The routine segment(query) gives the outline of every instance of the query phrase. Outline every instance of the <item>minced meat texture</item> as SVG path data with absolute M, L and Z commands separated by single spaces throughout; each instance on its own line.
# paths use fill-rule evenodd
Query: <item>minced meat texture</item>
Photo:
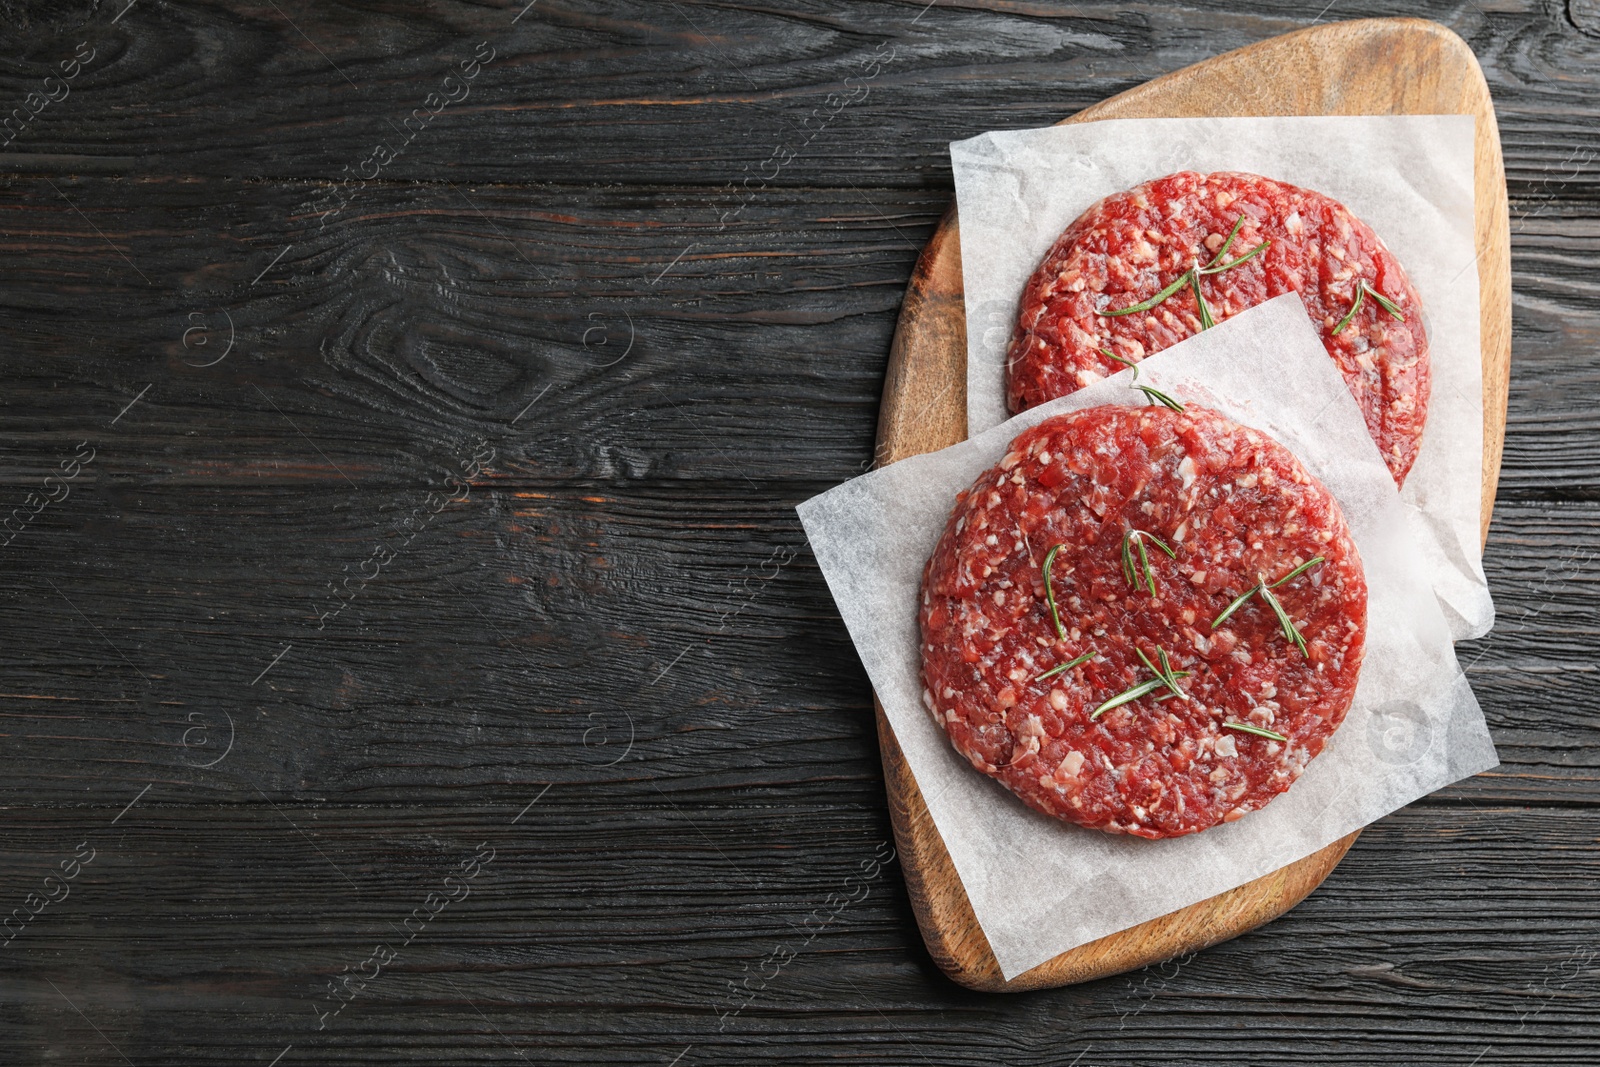
M 1192 268 L 1210 263 L 1239 219 L 1244 222 L 1219 265 L 1232 261 L 1270 238 L 1270 245 L 1245 263 L 1201 278 L 1201 291 L 1216 323 L 1281 294 L 1298 292 L 1331 358 L 1339 368 L 1396 483 L 1402 485 L 1416 458 L 1426 418 L 1430 388 L 1428 345 L 1420 301 L 1401 266 L 1370 227 L 1337 202 L 1322 194 L 1251 174 L 1181 172 L 1103 199 L 1072 223 L 1052 247 L 1024 289 L 1007 360 L 1007 400 L 1014 413 L 1074 391 L 1124 368 L 1101 353 L 1102 348 L 1132 363 L 1196 334 L 1202 327 L 1198 300 L 1187 284 L 1147 311 L 1113 317 L 1102 313 L 1144 304 Z M 1348 326 L 1334 333 L 1355 302 L 1358 281 L 1389 299 L 1405 318 L 1399 322 L 1368 294 Z
M 1364 648 L 1366 588 L 1360 560 L 1336 501 L 1281 444 L 1213 412 L 1190 404 L 1182 414 L 1160 407 L 1099 407 L 1051 418 L 1016 438 L 1004 458 L 961 495 L 924 573 L 919 614 L 925 705 L 962 755 L 1038 811 L 1088 827 L 1150 838 L 1179 836 L 1237 819 L 1290 788 L 1351 707 Z M 1287 638 L 1266 598 L 1254 594 L 1216 629 L 1210 625 L 1237 597 L 1263 580 L 1270 584 L 1320 555 L 1325 560 L 1272 590 L 1305 642 L 1305 654 Z M 1099 705 L 1156 676 L 1137 652 L 1159 665 L 1164 651 L 1184 697 L 1160 689 L 1091 718 Z M 1132 530 L 1144 538 L 1152 596 L 1135 549 L 1135 589 L 1124 575 L 1121 546 Z M 1057 544 L 1050 579 L 1065 637 L 1059 637 L 1047 602 L 1042 565 Z M 1092 650 L 1095 658 L 1052 678 L 1039 676 Z M 1228 722 L 1282 734 L 1286 743 L 1229 727 Z

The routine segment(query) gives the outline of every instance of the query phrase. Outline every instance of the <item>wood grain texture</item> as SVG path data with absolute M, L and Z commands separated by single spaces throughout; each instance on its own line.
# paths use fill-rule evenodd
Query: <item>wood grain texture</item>
M 1468 46 L 1447 29 L 1421 19 L 1362 20 L 1308 29 L 1247 47 L 1141 85 L 1073 116 L 1068 123 L 1114 118 L 1329 114 L 1473 114 L 1476 118 L 1475 191 L 1484 402 L 1482 535 L 1487 539 L 1501 460 L 1511 345 L 1509 218 L 1496 121 L 1487 86 Z M 1017 991 L 1069 984 L 1118 973 L 1206 947 L 1278 917 L 1318 886 L 1356 840 L 1359 831 L 1267 876 L 1217 896 L 1065 952 L 1009 980 L 1000 971 L 915 781 L 879 704 L 876 710 L 890 805 L 911 898 L 931 954 L 955 981 L 981 991 Z M 966 438 L 966 356 L 958 213 L 953 204 L 917 266 L 892 347 L 880 424 L 878 455 L 881 463 L 942 448 Z
M 1045 124 L 1159 74 L 1312 22 L 1322 4 L 991 2 L 541 0 L 500 37 L 524 4 L 149 3 L 0 3 L 0 115 L 23 98 L 96 17 L 103 56 L 0 155 L 0 500 L 14 508 L 86 437 L 98 458 L 0 557 L 0 917 L 87 838 L 99 858 L 0 954 L 0 1064 L 35 1065 L 573 1064 L 1216 1065 L 1293 1060 L 1358 1067 L 1495 1067 L 1596 1063 L 1600 732 L 1586 673 L 1600 634 L 1600 423 L 1593 410 L 1600 325 L 1600 49 L 1560 2 L 1338 4 L 1323 17 L 1421 12 L 1449 23 L 1478 53 L 1500 115 L 1512 204 L 1515 363 L 1501 491 L 1485 558 L 1501 624 L 1461 650 L 1504 764 L 1370 826 L 1318 892 L 1265 929 L 1132 974 L 1016 996 L 975 994 L 947 980 L 924 949 L 897 864 L 850 882 L 892 838 L 866 680 L 791 508 L 870 465 L 886 360 L 907 280 L 951 198 L 946 142 L 986 130 Z M 325 227 L 309 208 L 482 39 L 501 54 L 454 106 Z M 480 880 L 323 1030 L 312 1006 L 482 841 L 499 850 Z M 321 632 L 316 607 L 402 526 L 473 442 L 488 438 L 498 458 Z M 808 144 L 805 125 L 880 44 L 897 58 Z M 237 326 L 233 352 L 205 368 L 222 336 L 224 309 Z M 232 752 L 206 770 L 227 722 L 238 728 Z M 772 178 L 776 144 L 799 153 Z

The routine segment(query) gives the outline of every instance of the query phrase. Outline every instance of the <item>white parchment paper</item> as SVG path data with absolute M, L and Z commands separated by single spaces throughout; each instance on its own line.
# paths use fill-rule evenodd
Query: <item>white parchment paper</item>
M 950 146 L 958 201 L 967 320 L 969 432 L 974 434 L 1005 421 L 1004 362 L 1021 291 L 1051 245 L 1072 221 L 1103 197 L 1175 171 L 1245 170 L 1332 195 L 1370 225 L 1397 257 L 1422 298 L 1433 372 L 1430 408 L 1420 453 L 1401 494 L 1434 588 L 1457 640 L 1486 634 L 1493 622 L 1493 607 L 1482 569 L 1480 543 L 1482 382 L 1474 218 L 1473 119 L 1472 115 L 1111 120 L 1030 130 L 988 133 Z
M 1497 764 L 1483 717 L 1455 658 L 1449 628 L 1421 569 L 1398 494 L 1357 408 L 1293 293 L 1258 306 L 1141 363 L 1141 381 L 1262 430 L 1290 448 L 1342 503 L 1370 585 L 1367 650 L 1352 711 L 1294 787 L 1260 811 L 1189 837 L 1152 841 L 1091 831 L 1038 815 L 959 756 L 922 706 L 916 606 L 921 574 L 959 492 L 1001 458 L 1015 435 L 1054 414 L 1102 404 L 1143 404 L 1125 372 L 1035 409 L 949 449 L 904 460 L 852 480 L 798 507 L 809 541 L 999 964 L 1008 979 L 1070 948 L 1223 892 L 1300 858 L 1433 790 Z

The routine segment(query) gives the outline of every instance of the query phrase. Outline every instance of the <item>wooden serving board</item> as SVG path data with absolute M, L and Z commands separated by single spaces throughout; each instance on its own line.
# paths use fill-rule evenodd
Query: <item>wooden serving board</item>
M 1475 194 L 1484 390 L 1483 531 L 1486 538 L 1500 465 L 1507 397 L 1511 323 L 1508 204 L 1497 128 L 1489 92 L 1473 53 L 1459 37 L 1438 24 L 1418 19 L 1372 19 L 1318 26 L 1264 41 L 1158 78 L 1075 114 L 1067 123 L 1115 118 L 1294 115 L 1474 114 L 1476 123 Z M 1189 907 L 1070 950 L 1008 981 L 1004 979 L 880 705 L 877 721 L 892 822 L 912 904 L 931 955 L 954 981 L 976 990 L 1015 991 L 1065 985 L 1126 971 L 1226 940 L 1283 914 L 1319 885 L 1355 841 L 1356 833 L 1274 873 Z M 901 311 L 891 352 L 880 416 L 876 458 L 880 464 L 949 446 L 966 438 L 966 342 L 957 211 L 953 203 L 919 259 Z

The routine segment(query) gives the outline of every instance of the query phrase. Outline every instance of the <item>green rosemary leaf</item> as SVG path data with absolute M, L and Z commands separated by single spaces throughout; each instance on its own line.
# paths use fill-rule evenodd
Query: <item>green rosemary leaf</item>
M 1112 311 L 1100 311 L 1096 313 L 1105 317 L 1114 317 L 1148 310 L 1158 305 L 1172 295 L 1189 282 L 1192 271 L 1185 273 L 1156 295 L 1148 300 L 1132 306 Z
M 1163 649 L 1158 646 L 1157 652 L 1160 663 L 1160 673 L 1167 682 L 1169 689 L 1187 699 L 1187 695 L 1176 684 L 1177 678 L 1172 669 L 1168 656 Z
M 1305 640 L 1295 627 L 1292 621 L 1276 596 L 1264 585 L 1258 585 L 1258 590 L 1277 616 L 1282 631 L 1286 639 L 1297 646 L 1304 656 L 1309 657 Z
M 1145 393 L 1146 397 L 1170 409 L 1182 413 L 1185 409 L 1184 405 L 1166 394 L 1152 387 L 1138 385 L 1134 387 Z
M 1332 332 L 1332 336 L 1336 336 L 1349 325 L 1361 307 L 1366 289 L 1365 285 L 1358 281 L 1355 290 L 1355 297 L 1349 311 Z
M 1202 270 L 1208 270 L 1221 260 L 1230 248 L 1243 224 L 1245 217 L 1241 214 L 1236 220 L 1225 241 L 1219 248 L 1217 252 Z
M 1199 273 L 1204 275 L 1217 274 L 1229 270 L 1246 262 L 1257 255 L 1270 246 L 1270 239 L 1266 239 L 1248 252 L 1228 262 L 1215 266 L 1209 266 L 1200 269 Z
M 1363 281 L 1361 284 L 1363 289 L 1386 311 L 1397 320 L 1404 322 L 1405 318 L 1397 306 L 1375 289 L 1368 286 Z
M 1143 543 L 1147 539 L 1152 541 L 1171 558 L 1176 558 L 1175 552 L 1167 544 L 1148 532 L 1136 529 L 1131 529 L 1125 532 L 1122 542 L 1122 563 L 1125 579 L 1129 585 L 1136 589 L 1141 586 L 1140 577 L 1152 596 L 1157 595 L 1147 552 Z M 1139 561 L 1138 567 L 1133 566 L 1132 549 L 1136 543 L 1138 549 Z
M 1190 676 L 1191 672 L 1185 671 L 1173 671 L 1167 654 L 1158 645 L 1157 652 L 1160 663 L 1159 667 L 1140 649 L 1135 649 L 1137 655 L 1149 670 L 1158 676 L 1160 683 L 1171 691 L 1169 696 L 1181 697 L 1186 700 L 1190 699 L 1187 693 L 1176 683 L 1182 678 Z
M 1191 698 L 1177 683 L 1179 679 L 1190 676 L 1191 671 L 1173 671 L 1168 656 L 1164 650 L 1158 646 L 1157 653 L 1160 663 L 1160 668 L 1158 672 L 1163 678 L 1167 687 L 1173 695 L 1177 696 L 1187 701 Z
M 1208 329 L 1215 325 L 1201 290 L 1200 275 L 1197 269 L 1191 269 L 1188 275 L 1198 305 L 1202 330 Z
M 1067 547 L 1063 544 L 1058 544 L 1050 547 L 1043 565 L 1043 575 L 1047 601 L 1058 637 L 1064 640 L 1067 635 L 1059 617 L 1056 603 L 1053 592 L 1051 573 L 1053 561 L 1060 549 Z
M 1271 588 L 1276 588 L 1303 574 L 1319 564 L 1325 562 L 1325 557 L 1319 555 L 1295 568 L 1284 576 L 1271 584 Z
M 1036 677 L 1035 681 L 1044 680 L 1056 676 L 1083 664 L 1095 658 L 1098 654 L 1096 650 L 1091 650 Z
M 1370 286 L 1362 279 L 1358 279 L 1355 289 L 1355 297 L 1350 310 L 1332 332 L 1335 336 L 1348 326 L 1361 307 L 1364 296 L 1370 296 L 1391 316 L 1401 322 L 1406 321 L 1404 315 L 1394 303 Z
M 1289 738 L 1273 731 L 1247 724 L 1228 721 L 1223 723 L 1224 728 L 1232 729 L 1242 732 L 1264 737 L 1282 742 L 1288 742 Z
M 1137 364 L 1114 354 L 1103 347 L 1099 349 L 1101 354 L 1118 363 L 1130 368 L 1134 371 L 1130 388 L 1136 389 L 1144 393 L 1147 399 L 1163 405 L 1170 409 L 1181 413 L 1185 410 L 1184 405 L 1161 391 L 1152 387 L 1137 384 L 1139 369 Z
M 1139 531 L 1140 537 L 1151 541 L 1171 558 L 1175 559 L 1176 555 L 1175 551 L 1159 538 L 1152 534 L 1144 531 Z
M 1225 608 L 1223 612 L 1216 617 L 1211 624 L 1211 629 L 1214 630 L 1219 626 L 1260 589 L 1259 584 L 1252 587 L 1238 597 Z
M 1158 678 L 1134 686 L 1131 688 L 1099 705 L 1091 715 L 1090 720 L 1095 721 L 1105 712 L 1135 700 L 1150 693 L 1166 684 L 1163 679 Z
M 1068 669 L 1070 669 L 1088 662 L 1098 655 L 1097 650 L 1091 650 L 1075 658 L 1064 665 Z

